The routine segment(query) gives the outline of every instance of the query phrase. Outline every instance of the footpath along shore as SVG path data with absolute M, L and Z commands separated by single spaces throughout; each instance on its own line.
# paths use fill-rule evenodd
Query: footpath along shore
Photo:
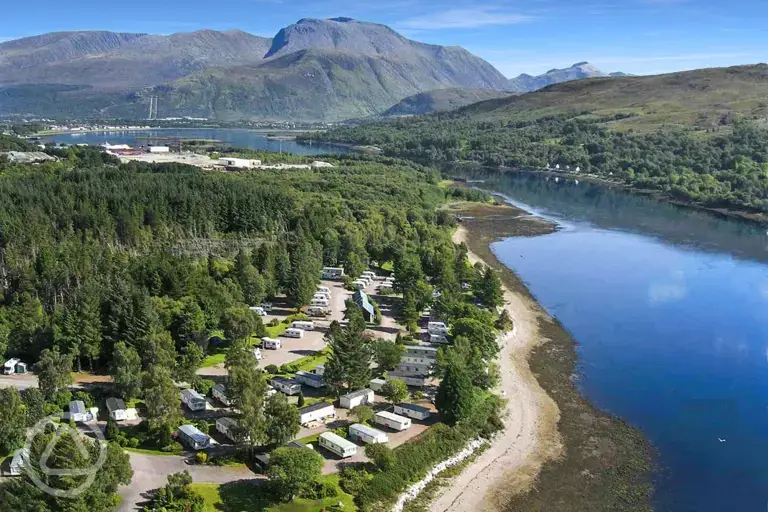
M 560 414 L 557 405 L 538 383 L 528 364 L 529 353 L 538 345 L 546 342 L 546 338 L 538 331 L 538 320 L 539 310 L 529 297 L 513 292 L 505 286 L 503 290 L 505 305 L 513 321 L 514 330 L 500 337 L 501 350 L 499 360 L 501 378 L 498 392 L 508 401 L 504 419 L 505 427 L 493 440 L 491 445 L 441 492 L 431 505 L 431 512 L 450 512 L 495 510 L 496 506 L 493 501 L 495 487 L 503 484 L 505 494 L 526 489 L 532 485 L 544 462 L 557 457 L 563 452 L 557 427 Z M 462 225 L 455 233 L 453 239 L 456 244 L 467 241 L 467 231 Z M 470 251 L 467 256 L 472 263 L 483 262 L 477 255 Z

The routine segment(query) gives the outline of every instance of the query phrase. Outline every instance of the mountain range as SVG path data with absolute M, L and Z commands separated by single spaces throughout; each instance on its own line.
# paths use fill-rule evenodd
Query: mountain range
M 533 76 L 526 74 L 522 74 L 515 78 L 509 80 L 508 90 L 512 92 L 522 93 L 535 91 L 554 84 L 567 82 L 586 78 L 605 77 L 612 77 L 629 76 L 625 73 L 620 72 L 608 73 L 604 73 L 588 62 L 578 62 L 567 68 L 561 69 L 552 69 L 543 74 L 537 76 Z
M 524 92 L 551 83 L 604 74 L 586 63 L 534 77 L 508 79 L 489 63 L 460 47 L 431 45 L 407 39 L 387 26 L 345 18 L 305 19 L 282 29 L 271 39 L 236 30 L 223 32 L 205 30 L 168 36 L 97 31 L 87 32 L 58 32 L 0 43 L 0 115 L 16 114 L 55 117 L 116 118 L 142 119 L 148 116 L 150 97 L 157 97 L 158 117 L 203 117 L 221 120 L 262 119 L 289 119 L 307 121 L 334 121 L 371 116 L 393 109 L 393 113 L 421 113 L 460 106 L 512 92 Z M 414 96 L 409 106 L 392 107 L 402 100 Z

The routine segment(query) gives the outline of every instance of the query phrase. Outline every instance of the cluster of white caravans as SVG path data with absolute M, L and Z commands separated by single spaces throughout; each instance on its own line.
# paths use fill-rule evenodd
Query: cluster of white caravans
M 310 316 L 324 316 L 330 312 L 332 295 L 330 290 L 327 286 L 319 285 L 311 301 L 307 311 Z
M 357 279 L 352 282 L 352 286 L 353 286 L 357 289 L 363 289 L 371 285 L 371 283 L 376 279 L 376 274 L 372 271 L 365 271 Z

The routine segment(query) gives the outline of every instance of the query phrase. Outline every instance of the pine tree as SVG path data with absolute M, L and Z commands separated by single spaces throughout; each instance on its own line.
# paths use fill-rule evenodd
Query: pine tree
M 141 388 L 141 359 L 134 348 L 122 342 L 118 342 L 114 347 L 111 368 L 111 373 L 114 383 L 119 395 L 123 398 L 127 400 L 134 398 L 139 395 Z
M 244 441 L 251 447 L 261 445 L 266 439 L 266 419 L 264 413 L 264 406 L 267 388 L 266 380 L 263 373 L 257 366 L 256 361 L 247 342 L 241 339 L 235 341 L 227 353 L 226 367 L 229 374 L 227 386 L 228 395 L 231 399 L 235 407 L 241 411 L 239 422 Z
M 372 360 L 372 351 L 369 340 L 363 335 L 366 325 L 361 313 L 357 307 L 350 304 L 346 312 L 349 320 L 348 325 L 343 331 L 338 325 L 332 325 L 326 339 L 331 350 L 331 354 L 325 366 L 324 380 L 337 394 L 365 387 L 370 380 L 371 376 L 370 364 Z

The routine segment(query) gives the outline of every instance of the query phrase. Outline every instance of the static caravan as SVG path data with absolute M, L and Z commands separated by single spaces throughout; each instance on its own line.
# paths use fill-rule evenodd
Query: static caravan
M 202 432 L 195 426 L 187 424 L 188 425 L 183 425 L 178 428 L 178 437 L 181 443 L 196 451 L 204 449 L 209 447 L 211 443 L 211 438 Z
M 427 386 L 429 377 L 428 376 L 420 375 L 405 374 L 400 372 L 395 371 L 391 371 L 387 373 L 387 377 L 391 380 L 398 380 L 403 381 L 406 385 L 414 387 L 423 388 Z
M 98 412 L 98 408 L 93 408 L 87 409 L 83 401 L 79 400 L 69 402 L 69 411 L 66 417 L 68 419 L 77 422 L 89 422 L 96 419 Z
M 20 360 L 15 358 L 12 358 L 5 362 L 3 369 L 3 374 L 7 375 L 11 375 L 16 373 L 16 367 Z
M 321 274 L 322 279 L 339 279 L 344 276 L 344 269 L 339 267 L 323 267 Z
M 400 416 L 388 411 L 382 411 L 375 414 L 374 422 L 378 424 L 383 425 L 398 431 L 403 431 L 411 427 L 411 419 L 406 417 Z
M 389 441 L 386 433 L 377 429 L 362 424 L 356 423 L 349 426 L 349 435 L 351 439 L 368 444 L 373 444 L 386 443 Z
M 371 389 L 375 391 L 381 391 L 381 390 L 386 383 L 386 379 L 375 378 L 377 379 L 372 379 L 369 383 L 370 390 Z
M 336 417 L 335 409 L 332 404 L 324 402 L 319 402 L 299 409 L 299 423 L 304 426 L 312 424 Z
M 349 457 L 355 455 L 357 452 L 357 445 L 332 432 L 325 432 L 319 435 L 318 444 L 328 450 L 343 458 Z
M 406 351 L 402 357 L 402 362 L 405 363 L 433 364 L 436 360 L 438 349 L 434 347 L 417 345 L 418 346 L 406 346 Z
M 295 375 L 295 380 L 300 383 L 315 388 L 321 388 L 325 386 L 324 377 L 320 375 L 304 371 L 298 371 Z
M 447 335 L 448 330 L 444 322 L 428 322 L 428 330 L 429 334 Z
M 14 452 L 10 465 L 9 470 L 9 476 L 21 476 L 24 471 L 24 449 L 19 449 Z
M 216 384 L 212 389 L 212 396 L 217 400 L 223 404 L 227 406 L 231 406 L 232 402 L 227 395 L 226 388 L 225 384 Z
M 424 420 L 430 417 L 431 412 L 428 408 L 417 405 L 404 402 L 395 405 L 394 410 L 395 414 L 419 420 Z
M 312 307 L 320 307 L 329 308 L 330 306 L 330 301 L 326 298 L 313 298 L 310 303 L 311 308 Z
M 301 384 L 295 380 L 282 377 L 274 377 L 271 381 L 271 385 L 277 390 L 287 395 L 291 396 L 299 394 L 301 391 Z
M 122 399 L 116 398 L 107 398 L 106 403 L 110 418 L 116 421 L 122 421 L 134 419 L 137 419 L 138 415 L 135 408 L 127 408 L 125 403 Z
M 261 338 L 262 344 L 262 348 L 272 350 L 277 350 L 281 348 L 282 344 L 281 340 L 267 337 Z
M 340 407 L 348 409 L 351 409 L 357 406 L 367 404 L 372 404 L 374 401 L 374 390 L 366 388 L 359 390 L 347 394 L 340 397 Z
M 221 417 L 216 420 L 216 430 L 227 438 L 236 443 L 242 439 L 240 428 L 237 422 L 231 418 L 227 417 Z
M 441 334 L 429 334 L 429 339 L 430 343 L 439 344 L 445 344 L 450 343 L 448 339 L 445 335 Z
M 425 376 L 430 375 L 434 362 L 424 363 L 418 363 L 402 362 L 395 368 L 395 372 L 402 375 Z
M 204 397 L 196 391 L 192 389 L 185 389 L 181 391 L 181 401 L 192 411 L 196 411 L 205 410 L 207 403 Z
M 317 317 L 326 316 L 327 314 L 327 307 L 323 306 L 310 306 L 307 310 L 307 314 L 310 316 Z
M 292 322 L 291 327 L 295 329 L 300 329 L 306 331 L 310 331 L 314 330 L 315 326 L 313 321 L 296 321 Z
M 304 330 L 295 328 L 289 328 L 284 331 L 283 336 L 285 337 L 292 338 L 296 338 L 300 339 L 304 337 Z

